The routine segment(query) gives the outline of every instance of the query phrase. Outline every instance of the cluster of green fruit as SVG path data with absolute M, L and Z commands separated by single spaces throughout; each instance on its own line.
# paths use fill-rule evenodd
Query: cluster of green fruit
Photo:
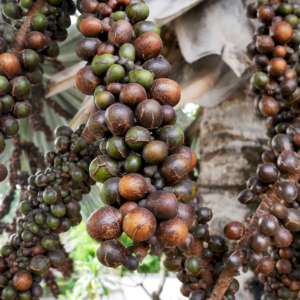
M 42 63 L 45 57 L 51 58 L 56 57 L 59 53 L 58 41 L 64 41 L 67 37 L 67 29 L 71 24 L 70 15 L 76 12 L 72 1 L 49 0 L 42 5 L 31 17 L 27 16 L 28 11 L 36 4 L 31 0 L 22 0 L 18 2 L 14 1 L 8 1 L 0 6 L 4 18 L 9 18 L 10 22 L 0 24 L 0 32 L 2 33 L 0 37 L 0 154 L 5 150 L 5 140 L 17 135 L 19 130 L 19 126 L 18 119 L 27 118 L 32 112 L 31 92 L 35 85 L 41 84 L 43 78 L 42 69 Z M 29 31 L 22 32 L 22 26 L 18 34 L 18 22 L 23 16 L 25 21 L 21 20 L 21 24 L 26 24 L 30 17 L 30 25 Z M 7 168 L 2 164 L 0 164 L 0 182 L 6 178 L 7 174 Z M 15 40 L 15 36 L 21 35 L 25 33 L 24 45 L 17 45 L 21 41 Z
M 65 273 L 70 267 L 70 261 L 59 240 L 59 234 L 68 230 L 81 222 L 80 207 L 79 202 L 84 194 L 89 193 L 90 187 L 94 182 L 89 176 L 89 165 L 99 147 L 93 143 L 87 143 L 82 136 L 83 126 L 74 132 L 69 128 L 64 126 L 56 129 L 55 152 L 50 152 L 45 156 L 46 168 L 29 177 L 27 188 L 20 203 L 19 211 L 20 215 L 17 220 L 17 228 L 15 234 L 11 235 L 9 241 L 1 248 L 0 265 L 0 300 L 38 300 L 42 295 L 41 280 L 47 277 L 52 268 Z

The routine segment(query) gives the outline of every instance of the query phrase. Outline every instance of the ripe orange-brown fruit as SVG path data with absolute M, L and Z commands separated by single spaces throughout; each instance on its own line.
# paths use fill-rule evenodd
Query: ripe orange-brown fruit
M 170 220 L 166 221 L 160 223 L 159 230 L 159 239 L 164 246 L 167 247 L 175 247 L 179 246 L 184 243 L 188 236 L 188 228 L 184 221 L 177 217 Z
M 101 33 L 102 31 L 102 26 L 101 22 L 98 18 L 90 16 L 85 18 L 84 18 L 80 21 L 79 28 L 80 32 L 85 36 L 90 37 L 95 37 Z
M 32 49 L 39 50 L 41 50 L 47 47 L 49 39 L 42 33 L 37 31 L 32 31 L 27 34 L 27 39 L 26 39 L 28 47 Z
M 12 78 L 20 74 L 22 69 L 19 60 L 15 54 L 10 53 L 6 52 L 7 53 L 2 53 L 0 56 L 0 72 L 9 78 Z
M 16 273 L 13 278 L 13 285 L 16 290 L 22 292 L 29 290 L 31 288 L 32 284 L 33 281 L 32 276 L 29 272 L 25 271 L 20 271 Z
M 155 57 L 159 55 L 162 49 L 163 45 L 162 41 L 160 37 L 157 33 L 153 32 L 146 32 L 138 37 L 134 42 L 135 48 L 137 52 L 138 57 L 144 60 L 147 60 Z
M 132 25 L 127 21 L 125 20 L 120 20 L 118 21 L 113 23 L 113 24 L 110 31 L 108 36 L 110 41 L 113 45 L 120 46 L 125 43 L 126 43 L 130 42 L 132 38 L 134 33 Z
M 133 241 L 138 242 L 146 241 L 150 239 L 154 234 L 156 230 L 156 219 L 152 213 L 147 209 L 139 207 L 131 211 L 124 217 L 123 224 L 123 230 Z
M 148 191 L 148 187 L 147 183 L 145 179 L 142 175 L 134 173 L 130 174 L 129 174 L 122 177 L 119 183 L 119 192 L 121 196 L 127 200 L 132 201 L 137 201 L 141 199 L 146 195 Z
M 86 66 L 79 71 L 76 76 L 76 85 L 79 90 L 83 93 L 88 95 L 92 95 L 94 92 L 96 88 L 100 83 L 101 82 L 99 78 L 94 74 L 90 66 Z
M 181 88 L 179 84 L 175 81 L 167 78 L 159 78 L 161 79 L 156 79 L 153 83 L 150 93 L 152 98 L 157 100 L 158 101 L 163 104 L 170 104 L 168 105 L 174 106 L 178 104 L 180 100 L 181 96 Z
M 121 230 L 122 216 L 118 209 L 114 208 L 115 207 L 106 206 L 95 211 L 89 218 L 87 222 L 87 230 L 90 236 L 94 239 L 100 241 L 113 239 L 118 238 L 121 234 Z
M 287 48 L 285 46 L 279 45 L 275 47 L 273 53 L 274 56 L 276 57 L 280 57 L 284 58 L 287 54 Z
M 293 32 L 293 28 L 288 22 L 284 21 L 279 21 L 274 24 L 272 29 L 274 37 L 275 40 L 279 43 L 284 44 L 290 41 L 293 36 L 294 30 Z
M 286 71 L 288 67 L 286 60 L 282 58 L 278 57 L 271 59 L 271 60 L 269 64 L 269 73 L 273 76 L 283 76 Z

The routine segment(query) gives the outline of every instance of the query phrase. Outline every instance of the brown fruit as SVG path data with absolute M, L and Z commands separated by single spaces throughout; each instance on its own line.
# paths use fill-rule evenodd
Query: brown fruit
M 188 235 L 188 228 L 186 224 L 179 218 L 177 217 L 170 220 L 160 223 L 159 228 L 159 239 L 161 242 L 165 247 L 175 247 L 179 246 L 184 243 Z
M 256 273 L 261 273 L 265 275 L 272 273 L 275 267 L 275 262 L 273 258 L 269 257 L 263 257 L 258 263 L 256 269 L 255 268 Z
M 293 34 L 294 32 L 292 27 L 288 22 L 284 21 L 281 21 L 274 23 L 272 30 L 273 31 L 274 39 L 279 43 L 284 44 L 290 41 L 293 36 Z
M 101 22 L 98 18 L 91 16 L 84 18 L 80 21 L 79 28 L 80 32 L 85 36 L 90 37 L 95 37 L 101 33 L 102 31 L 102 26 Z
M 123 223 L 123 230 L 132 240 L 137 242 L 146 241 L 151 238 L 154 234 L 156 230 L 156 220 L 154 216 L 148 209 L 142 208 L 136 208 L 128 213 L 124 218 Z
M 120 209 L 119 209 L 123 217 L 129 213 L 129 212 L 138 207 L 138 204 L 135 202 L 134 202 L 131 201 L 127 202 L 122 205 L 121 205 Z
M 114 103 L 107 108 L 105 112 L 105 118 L 106 124 L 108 128 L 113 135 L 124 135 L 130 127 L 132 127 L 134 123 L 134 115 L 131 109 L 127 106 L 121 103 Z
M 0 182 L 4 181 L 6 178 L 8 174 L 8 171 L 5 165 L 0 163 Z
M 87 230 L 90 236 L 94 239 L 98 241 L 108 240 L 117 238 L 121 235 L 122 231 L 121 230 L 122 216 L 118 209 L 108 206 L 99 209 L 94 212 L 89 218 L 87 222 Z
M 168 157 L 167 157 L 163 164 L 161 169 L 161 173 L 164 178 L 167 182 L 171 184 L 175 184 L 179 182 L 183 179 L 190 173 L 191 169 L 191 163 L 189 159 L 185 156 L 180 154 L 174 154 Z
M 293 237 L 289 230 L 283 227 L 280 227 L 276 232 L 274 236 L 274 242 L 276 246 L 276 247 L 281 248 L 285 248 L 289 247 L 292 243 L 293 241 Z
M 143 101 L 147 99 L 147 93 L 145 89 L 142 85 L 135 83 L 130 83 L 125 85 L 124 85 L 121 90 L 119 98 L 122 103 L 130 106 L 134 106 Z
M 27 34 L 27 38 L 26 41 L 29 48 L 37 50 L 41 50 L 47 47 L 48 45 L 48 40 L 46 36 L 42 33 L 37 31 L 32 31 Z
M 23 292 L 28 290 L 31 288 L 33 280 L 32 276 L 29 272 L 25 271 L 20 271 L 16 273 L 13 278 L 13 285 L 16 290 L 19 291 Z
M 275 57 L 279 57 L 284 58 L 287 54 L 287 50 L 286 46 L 283 46 L 279 45 L 275 47 L 273 53 L 273 54 Z
M 80 9 L 82 12 L 92 14 L 96 12 L 98 7 L 99 3 L 97 0 L 81 0 L 80 3 Z
M 97 253 L 97 257 L 100 262 L 105 266 L 113 268 L 116 268 L 122 264 L 126 255 L 126 250 L 124 246 L 117 240 L 109 240 L 101 243 L 101 246 L 98 248 Z
M 113 45 L 120 46 L 125 43 L 127 43 L 131 41 L 134 32 L 132 26 L 128 21 L 124 20 L 120 20 L 116 22 L 114 22 L 108 35 L 109 40 Z
M 94 92 L 96 88 L 100 83 L 101 82 L 99 78 L 94 74 L 90 66 L 86 66 L 79 71 L 76 76 L 76 85 L 79 90 L 83 93 L 88 95 L 92 95 Z
M 170 219 L 176 217 L 177 213 L 178 203 L 175 194 L 167 192 L 161 191 L 155 191 L 148 196 L 145 207 L 151 211 L 158 219 Z
M 178 204 L 177 217 L 181 219 L 187 226 L 190 231 L 194 225 L 196 220 L 196 216 L 195 211 L 192 205 L 184 203 L 179 202 Z
M 263 116 L 274 116 L 279 112 L 280 108 L 279 103 L 272 97 L 265 95 L 264 95 L 262 99 L 259 102 L 259 109 Z
M 113 54 L 115 49 L 113 45 L 109 43 L 101 43 L 97 49 L 97 55 L 108 54 Z
M 186 146 L 181 146 L 176 152 L 176 153 L 184 156 L 188 159 L 190 160 L 190 166 L 191 172 L 197 165 L 197 156 L 195 152 L 190 148 Z
M 141 199 L 147 194 L 148 190 L 148 188 L 147 183 L 145 179 L 142 175 L 134 173 L 123 176 L 120 180 L 119 185 L 119 191 L 121 196 L 127 200 L 132 201 L 137 201 Z
M 9 53 L 4 53 L 0 55 L 0 73 L 4 74 L 6 77 L 11 78 L 12 78 L 20 74 L 22 70 L 21 64 L 20 64 L 19 60 L 15 54 Z
M 180 100 L 181 96 L 181 87 L 176 81 L 166 78 L 155 79 L 154 81 L 150 91 L 151 95 L 152 98 L 157 100 L 158 101 L 163 104 L 168 104 L 172 106 L 174 106 L 178 104 Z
M 283 76 L 286 71 L 288 66 L 286 60 L 278 57 L 279 58 L 275 58 L 271 59 L 271 60 L 269 64 L 269 73 L 273 76 Z
M 163 45 L 163 43 L 160 37 L 157 33 L 153 32 L 146 32 L 141 35 L 136 39 L 134 43 L 137 54 L 139 58 L 145 60 L 153 58 L 159 55 L 162 49 Z
M 149 164 L 157 165 L 158 164 L 162 162 L 168 155 L 168 146 L 165 142 L 158 140 L 154 140 L 150 142 L 143 148 L 143 159 Z
M 226 237 L 231 240 L 238 240 L 242 238 L 245 232 L 245 228 L 243 224 L 235 221 L 236 222 L 232 222 L 226 225 L 224 231 Z

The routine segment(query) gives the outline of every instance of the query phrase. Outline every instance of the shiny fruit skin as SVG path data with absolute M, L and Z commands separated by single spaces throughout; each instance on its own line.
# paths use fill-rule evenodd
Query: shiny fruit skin
M 118 209 L 108 206 L 99 209 L 94 212 L 89 218 L 87 222 L 87 230 L 90 236 L 94 239 L 98 241 L 110 240 L 117 238 L 121 235 L 121 228 L 122 216 Z
M 123 229 L 126 234 L 132 239 L 136 242 L 146 241 L 151 238 L 154 234 L 156 229 L 156 220 L 153 214 L 148 210 L 144 208 L 139 207 L 130 211 L 123 219 Z
M 120 179 L 119 188 L 120 195 L 124 198 L 129 201 L 137 201 L 141 199 L 146 195 L 148 191 L 148 187 L 145 178 L 141 175 L 136 173 L 132 173 L 124 176 Z

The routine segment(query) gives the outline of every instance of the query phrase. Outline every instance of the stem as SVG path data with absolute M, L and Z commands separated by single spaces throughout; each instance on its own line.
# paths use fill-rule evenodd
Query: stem
M 239 242 L 234 249 L 233 252 L 235 252 L 247 247 L 249 240 L 254 232 L 257 228 L 257 224 L 260 217 L 264 215 L 269 213 L 269 209 L 275 204 L 281 202 L 281 200 L 276 193 L 277 187 L 276 183 L 261 197 L 263 198 L 261 203 L 258 207 L 249 224 L 245 234 L 243 238 Z M 233 280 L 237 270 L 233 270 L 233 269 L 225 266 L 224 270 L 221 272 L 214 288 L 209 299 L 207 300 L 222 300 L 232 281 Z M 300 173 L 289 177 L 289 180 L 294 181 L 296 184 L 300 178 Z
M 14 50 L 17 51 L 21 51 L 24 47 L 25 42 L 27 33 L 30 27 L 32 17 L 42 8 L 45 2 L 45 0 L 37 0 L 32 7 L 26 16 L 24 22 L 16 34 L 15 45 Z

